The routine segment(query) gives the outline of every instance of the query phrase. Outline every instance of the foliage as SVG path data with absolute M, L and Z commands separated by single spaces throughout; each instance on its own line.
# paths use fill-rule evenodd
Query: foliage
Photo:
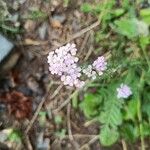
M 61 124 L 62 122 L 62 117 L 60 115 L 56 115 L 54 119 L 55 123 L 57 124 Z
M 89 90 L 85 92 L 83 100 L 80 104 L 80 108 L 88 119 L 96 119 L 100 124 L 100 132 L 99 137 L 101 144 L 105 146 L 109 146 L 113 144 L 121 139 L 124 139 L 129 142 L 134 142 L 140 138 L 142 150 L 145 150 L 144 139 L 145 137 L 150 136 L 150 126 L 149 128 L 150 120 L 150 75 L 150 54 L 148 50 L 150 42 L 149 28 L 150 18 L 150 12 L 149 8 L 143 8 L 138 9 L 141 3 L 132 2 L 128 0 L 122 1 L 119 5 L 113 0 L 102 2 L 98 4 L 92 3 L 86 3 L 81 6 L 81 11 L 85 13 L 90 13 L 96 17 L 101 20 L 101 24 L 100 28 L 95 34 L 95 41 L 102 49 L 106 49 L 111 51 L 111 58 L 109 59 L 108 70 L 103 76 L 102 78 L 97 79 L 90 84 L 93 86 L 88 85 L 88 89 L 95 87 L 97 92 L 93 94 L 88 92 Z M 116 90 L 121 83 L 124 83 L 130 86 L 133 94 L 127 99 L 118 99 Z M 98 50 L 97 53 L 101 53 Z
M 21 32 L 20 27 L 15 25 L 15 22 L 12 13 L 11 15 L 9 8 L 10 10 L 10 6 L 8 6 L 8 4 L 3 0 L 1 0 L 0 3 L 0 31 L 4 34 L 9 34 L 13 36 L 14 32 L 15 34 Z
M 13 129 L 11 133 L 9 134 L 8 139 L 9 140 L 13 142 L 21 142 L 22 138 L 22 135 L 20 131 L 16 129 Z

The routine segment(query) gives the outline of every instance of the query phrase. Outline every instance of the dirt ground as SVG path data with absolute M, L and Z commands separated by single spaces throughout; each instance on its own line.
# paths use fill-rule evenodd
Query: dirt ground
M 57 77 L 52 77 L 48 71 L 47 56 L 48 52 L 53 50 L 58 47 L 67 42 L 76 42 L 78 49 L 78 55 L 81 60 L 89 60 L 97 54 L 92 50 L 98 47 L 93 40 L 93 33 L 96 28 L 93 29 L 83 34 L 81 31 L 88 29 L 90 25 L 94 24 L 97 20 L 94 16 L 83 14 L 80 10 L 80 5 L 85 1 L 81 0 L 73 0 L 65 7 L 63 1 L 59 0 L 54 0 L 50 1 L 44 0 L 25 0 L 15 6 L 15 0 L 7 2 L 13 7 L 17 7 L 16 10 L 20 17 L 18 21 L 25 32 L 16 35 L 15 38 L 11 38 L 12 42 L 15 43 L 15 47 L 13 51 L 4 63 L 7 67 L 3 74 L 2 72 L 0 86 L 1 99 L 7 98 L 7 102 L 0 104 L 0 129 L 1 131 L 8 128 L 14 128 L 20 131 L 23 136 L 22 144 L 11 143 L 9 142 L 4 146 L 0 146 L 2 150 L 7 145 L 11 145 L 12 149 L 18 150 L 22 149 L 27 150 L 31 150 L 40 149 L 40 143 L 45 149 L 60 150 L 79 150 L 83 149 L 88 150 L 121 150 L 122 148 L 121 142 L 110 148 L 104 148 L 100 145 L 97 134 L 98 134 L 99 124 L 93 123 L 91 121 L 87 121 L 80 110 L 72 108 L 71 103 L 71 95 L 74 91 L 74 89 L 69 89 L 63 86 L 57 79 Z M 39 19 L 30 19 L 30 17 L 26 17 L 32 9 L 37 9 L 42 11 L 46 16 Z M 44 123 L 42 126 L 39 115 L 39 112 L 46 112 Z M 65 129 L 66 133 L 62 138 L 56 135 L 59 130 L 59 134 L 62 129 Z M 62 124 L 56 124 L 55 117 L 59 115 L 62 119 Z M 15 66 L 9 68 L 10 64 L 7 62 L 17 59 Z M 80 94 L 79 100 L 82 100 L 83 90 Z

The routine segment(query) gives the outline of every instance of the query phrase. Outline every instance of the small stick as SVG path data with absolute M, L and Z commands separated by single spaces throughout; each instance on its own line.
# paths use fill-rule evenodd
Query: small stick
M 53 110 L 53 113 L 56 114 L 63 108 L 70 102 L 71 98 L 73 98 L 73 96 L 79 91 L 77 90 L 73 92 L 66 100 L 66 101 L 63 102 L 57 109 Z
M 99 20 L 95 22 L 89 26 L 74 34 L 71 38 L 66 41 L 67 43 L 79 37 L 87 32 L 91 30 L 99 25 L 100 25 L 100 21 Z
M 122 139 L 121 142 L 122 142 L 122 146 L 123 150 L 127 150 L 127 145 L 125 141 L 125 140 Z
M 74 142 L 74 137 L 73 137 L 71 128 L 70 115 L 71 108 L 71 104 L 69 102 L 67 109 L 67 122 L 68 130 L 69 138 L 72 143 L 73 144 L 75 149 L 78 150 L 79 148 L 79 146 L 75 140 Z
M 90 34 L 90 32 L 87 32 L 81 45 L 80 51 L 78 55 L 80 56 L 85 47 L 86 43 L 87 44 Z
M 36 119 L 39 113 L 39 112 L 41 109 L 44 103 L 47 99 L 49 96 L 51 89 L 52 88 L 50 88 L 45 97 L 43 97 L 41 101 L 36 110 L 36 111 L 33 116 L 27 127 L 25 131 L 25 134 L 29 134 L 28 133 Z M 51 95 L 50 99 L 53 99 L 59 92 L 62 87 L 62 85 L 58 86 L 58 87 L 54 92 L 52 96 Z
M 98 135 L 83 134 L 73 134 L 72 136 L 75 138 L 93 138 Z M 69 135 L 67 135 L 63 138 L 69 138 Z
M 81 146 L 79 150 L 82 150 L 86 147 L 92 144 L 96 141 L 98 140 L 99 136 L 97 135 L 93 138 L 87 143 L 82 146 Z

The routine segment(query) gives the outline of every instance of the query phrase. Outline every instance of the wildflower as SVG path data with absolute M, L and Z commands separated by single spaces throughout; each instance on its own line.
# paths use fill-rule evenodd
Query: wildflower
M 99 75 L 102 75 L 104 70 L 108 69 L 107 68 L 107 63 L 104 56 L 101 56 L 99 57 L 94 61 L 92 65 L 94 69 L 98 72 Z
M 84 85 L 84 82 L 79 80 L 79 78 L 81 75 L 81 69 L 82 68 L 78 67 L 77 63 L 79 59 L 79 58 L 75 56 L 77 51 L 76 46 L 77 45 L 73 44 L 68 43 L 68 44 L 59 48 L 54 51 L 50 52 L 47 58 L 48 58 L 49 68 L 49 72 L 50 70 L 51 74 L 60 76 L 61 80 L 64 84 L 65 85 L 80 87 Z
M 93 71 L 93 69 L 92 65 L 88 65 L 88 67 L 84 69 L 83 68 L 83 73 L 88 77 L 94 79 L 92 80 L 96 79 L 96 73 L 97 72 Z
M 125 84 L 121 84 L 119 88 L 117 88 L 117 98 L 128 98 L 131 94 L 132 96 L 132 91 L 131 91 L 130 87 Z

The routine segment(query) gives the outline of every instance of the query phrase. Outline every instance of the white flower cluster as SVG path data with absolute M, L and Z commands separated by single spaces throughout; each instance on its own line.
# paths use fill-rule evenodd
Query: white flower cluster
M 88 78 L 92 78 L 94 81 L 96 78 L 96 71 L 93 71 L 93 69 L 92 65 L 88 65 L 88 67 L 84 69 L 83 68 L 83 72 Z
M 74 86 L 78 88 L 84 87 L 85 81 L 81 81 L 79 78 L 81 77 L 81 71 L 89 78 L 96 79 L 96 75 L 102 75 L 104 70 L 107 68 L 107 62 L 106 62 L 104 57 L 102 56 L 97 58 L 92 65 L 88 65 L 88 67 L 82 70 L 77 64 L 79 59 L 80 58 L 76 57 L 76 53 L 77 51 L 76 46 L 77 45 L 68 43 L 68 44 L 59 48 L 54 51 L 50 52 L 48 56 L 49 70 L 51 73 L 51 74 L 55 75 L 60 76 L 61 81 L 65 84 L 64 85 Z
M 62 82 L 63 80 L 64 85 L 74 86 L 78 88 L 82 87 L 85 83 L 85 82 L 80 80 L 79 78 L 81 75 L 81 69 L 82 68 L 78 67 L 77 63 L 79 59 L 76 56 L 77 49 L 75 44 L 71 44 L 69 42 L 68 44 L 59 48 L 54 51 L 50 52 L 48 56 L 49 70 L 51 73 L 51 74 L 60 76 L 61 80 Z
M 105 56 L 101 56 L 99 57 L 94 61 L 92 65 L 88 65 L 88 67 L 84 69 L 83 68 L 83 73 L 88 77 L 94 79 L 92 80 L 96 79 L 96 75 L 98 72 L 98 75 L 102 75 L 105 69 L 106 71 L 107 67 L 107 63 L 104 57 Z

